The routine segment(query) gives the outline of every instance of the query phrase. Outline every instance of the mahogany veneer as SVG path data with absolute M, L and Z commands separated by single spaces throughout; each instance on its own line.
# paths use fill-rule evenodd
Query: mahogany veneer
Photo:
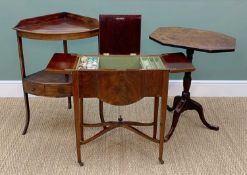
M 141 15 L 100 15 L 99 18 L 99 53 L 102 54 L 106 53 L 111 54 L 128 55 L 132 53 L 136 54 L 140 54 L 140 50 L 141 30 Z
M 99 55 L 94 57 L 99 57 L 99 67 L 96 69 L 77 69 L 77 65 L 80 59 L 76 58 L 76 55 L 57 53 L 56 52 L 47 66 L 46 71 L 51 72 L 60 72 L 62 73 L 66 71 L 73 74 L 73 89 L 74 107 L 75 119 L 76 139 L 78 163 L 82 166 L 81 157 L 80 145 L 85 144 L 118 127 L 123 127 L 151 141 L 159 144 L 159 157 L 160 163 L 164 163 L 163 158 L 163 147 L 165 127 L 166 108 L 167 100 L 168 87 L 169 69 L 163 66 L 150 69 L 146 69 L 141 66 L 141 62 L 137 63 L 137 60 L 141 61 L 141 56 L 119 55 L 102 56 Z M 86 98 L 96 98 L 95 97 L 100 99 L 100 100 L 113 105 L 128 105 L 138 101 L 145 97 L 155 97 L 153 122 L 146 123 L 134 121 L 124 121 L 120 114 L 118 121 L 102 121 L 99 123 L 85 123 L 83 119 L 83 99 Z M 85 127 L 101 127 L 105 127 L 101 131 L 85 140 L 83 132 Z M 153 135 L 152 137 L 135 128 L 135 126 L 153 126 Z M 158 100 L 161 96 L 160 121 L 160 139 L 156 139 L 157 129 L 157 123 L 159 104 Z M 123 60 L 128 60 L 131 66 L 131 70 L 126 63 L 126 67 L 116 68 L 121 64 Z M 114 61 L 114 63 L 110 62 L 109 59 Z M 112 64 L 116 64 L 114 69 Z M 163 64 L 161 60 L 160 62 L 161 66 Z M 69 57 L 73 59 L 65 59 Z M 147 59 L 147 56 L 142 57 Z M 159 59 L 159 56 L 154 57 Z
M 92 37 L 98 35 L 98 27 L 99 25 L 97 19 L 92 18 L 65 12 L 61 12 L 63 13 L 59 13 L 48 15 L 21 20 L 14 28 L 18 33 L 18 37 L 19 36 L 31 39 L 48 40 L 71 40 Z
M 214 53 L 219 52 L 230 52 L 235 50 L 236 40 L 236 39 L 230 36 L 221 33 L 210 31 L 195 29 L 190 28 L 174 27 L 160 27 L 150 34 L 150 39 L 151 39 L 161 44 L 174 47 L 178 47 L 188 49 L 206 52 L 210 52 Z
M 71 108 L 71 100 L 70 96 L 72 96 L 72 86 L 71 75 L 58 75 L 54 73 L 50 73 L 42 71 L 32 74 L 27 76 L 25 69 L 23 48 L 22 39 L 23 38 L 42 40 L 63 40 L 64 53 L 68 53 L 68 49 L 67 40 L 81 39 L 96 36 L 98 35 L 98 27 L 99 25 L 97 19 L 87 17 L 65 12 L 25 19 L 20 21 L 13 29 L 16 30 L 20 64 L 24 95 L 26 111 L 26 123 L 22 134 L 26 134 L 29 125 L 30 117 L 30 110 L 28 96 L 29 93 L 34 95 L 54 97 L 64 97 L 68 96 L 68 108 Z
M 24 78 L 23 83 L 23 87 L 25 92 L 35 95 L 39 96 L 58 97 L 66 97 L 72 95 L 72 79 L 70 75 L 67 79 L 64 75 L 60 74 L 56 74 L 47 72 L 43 70 L 38 72 L 37 72 Z
M 78 62 L 78 58 L 79 58 L 77 54 L 69 54 L 59 53 L 55 53 L 52 57 L 52 58 L 49 62 L 45 70 L 49 72 L 56 73 L 70 74 L 69 69 L 72 70 L 74 70 L 76 67 Z
M 99 53 L 101 54 L 120 55 L 140 54 L 140 50 L 141 28 L 141 15 L 131 15 L 101 14 L 99 17 Z M 104 122 L 103 106 L 103 102 L 99 100 L 99 111 L 101 122 Z

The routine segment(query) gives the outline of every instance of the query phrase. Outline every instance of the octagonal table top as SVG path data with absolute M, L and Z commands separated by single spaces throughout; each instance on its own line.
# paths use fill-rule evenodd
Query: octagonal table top
M 150 34 L 149 38 L 161 44 L 174 47 L 189 49 L 201 51 L 206 52 L 230 52 L 235 50 L 236 43 L 236 39 L 230 36 L 226 35 L 225 34 L 216 32 L 197 29 L 188 28 L 176 27 L 158 27 L 154 32 Z

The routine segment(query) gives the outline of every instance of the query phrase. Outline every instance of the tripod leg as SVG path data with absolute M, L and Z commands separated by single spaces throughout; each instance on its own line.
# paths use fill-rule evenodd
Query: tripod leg
M 173 134 L 177 125 L 179 118 L 181 114 L 182 113 L 179 113 L 175 111 L 174 110 L 172 125 L 168 133 L 165 138 L 165 141 L 168 141 Z
M 197 102 L 193 100 L 190 100 L 189 106 L 191 109 L 195 109 L 198 113 L 203 124 L 208 128 L 212 130 L 218 131 L 219 129 L 219 127 L 217 126 L 212 125 L 207 122 L 204 116 L 203 108 L 202 108 L 201 104 L 200 104 Z
M 171 107 L 167 105 L 167 110 L 171 112 L 171 111 L 175 110 L 176 107 L 178 103 L 181 99 L 181 96 L 175 96 L 174 99 L 172 107 Z
M 185 105 L 187 101 L 182 99 L 181 99 L 177 105 L 176 104 L 176 109 L 174 110 L 173 117 L 172 125 L 168 133 L 165 138 L 165 141 L 168 141 L 173 134 L 173 132 L 174 132 L 178 122 L 179 118 L 181 114 L 184 110 Z

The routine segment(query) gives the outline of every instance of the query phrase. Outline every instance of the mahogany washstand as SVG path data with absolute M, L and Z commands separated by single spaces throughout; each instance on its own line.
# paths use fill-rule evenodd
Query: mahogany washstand
M 187 57 L 188 62 L 192 62 L 194 51 L 198 51 L 211 53 L 226 52 L 231 52 L 235 50 L 235 46 L 236 42 L 235 38 L 226 35 L 221 33 L 203 30 L 187 28 L 177 27 L 160 27 L 150 34 L 150 39 L 151 39 L 163 45 L 174 47 L 182 48 L 186 49 Z M 175 96 L 172 107 L 166 107 L 170 111 L 174 111 L 172 125 L 169 132 L 166 136 L 165 140 L 168 141 L 172 135 L 177 125 L 180 116 L 184 111 L 189 110 L 196 110 L 198 113 L 203 124 L 208 128 L 212 130 L 219 130 L 220 127 L 209 124 L 206 120 L 204 116 L 203 109 L 202 105 L 195 101 L 190 98 L 190 94 L 189 90 L 191 85 L 191 72 L 185 72 L 183 80 L 183 87 L 184 89 L 181 96 Z
M 13 29 L 16 30 L 19 55 L 19 59 L 23 86 L 24 97 L 25 101 L 26 115 L 26 122 L 22 135 L 26 134 L 29 125 L 30 117 L 30 110 L 29 105 L 28 94 L 39 95 L 37 96 L 60 97 L 68 97 L 68 108 L 71 108 L 71 100 L 70 96 L 72 96 L 72 80 L 71 75 L 66 75 L 50 73 L 43 70 L 30 75 L 26 75 L 23 50 L 22 38 L 32 39 L 39 40 L 63 40 L 64 53 L 68 53 L 67 40 L 72 40 L 93 37 L 98 35 L 98 27 L 99 25 L 97 19 L 92 18 L 64 12 L 59 13 L 48 15 L 25 19 L 20 21 Z

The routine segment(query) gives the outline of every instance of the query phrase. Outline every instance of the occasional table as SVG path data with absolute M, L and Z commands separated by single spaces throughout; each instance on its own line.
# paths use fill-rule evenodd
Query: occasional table
M 169 70 L 163 63 L 159 55 L 93 55 L 93 56 L 69 54 L 55 53 L 45 71 L 59 73 L 72 72 L 73 80 L 73 94 L 75 122 L 76 136 L 77 156 L 79 165 L 84 165 L 81 161 L 81 156 L 80 145 L 90 142 L 107 132 L 119 127 L 125 128 L 151 141 L 159 144 L 159 160 L 162 165 L 164 162 L 162 158 L 163 154 L 164 135 L 165 129 L 167 97 Z M 145 97 L 161 97 L 160 120 L 160 136 L 159 140 L 156 138 L 159 103 L 154 103 L 154 116 L 149 118 L 154 119 L 154 122 L 125 121 L 120 114 L 118 117 L 116 121 L 105 121 L 98 123 L 85 123 L 83 119 L 83 99 L 88 98 L 98 98 L 107 103 L 118 106 L 129 105 L 140 100 Z M 104 126 L 105 128 L 93 136 L 86 139 L 83 133 L 84 127 L 100 127 Z M 150 136 L 139 130 L 136 126 L 153 126 L 153 135 Z M 92 59 L 94 63 L 92 65 Z
M 150 39 L 151 39 L 163 45 L 174 47 L 182 48 L 186 49 L 187 56 L 187 60 L 192 63 L 194 51 L 198 51 L 211 53 L 224 52 L 231 52 L 235 50 L 235 46 L 236 42 L 235 38 L 228 36 L 224 34 L 210 31 L 196 29 L 177 27 L 160 27 L 150 34 Z M 190 98 L 190 94 L 189 90 L 191 85 L 191 72 L 185 72 L 183 80 L 183 91 L 181 96 L 175 96 L 172 107 L 167 106 L 169 111 L 174 111 L 172 125 L 168 134 L 166 135 L 165 140 L 168 141 L 172 135 L 177 125 L 181 113 L 187 110 L 196 110 L 198 113 L 203 124 L 208 128 L 214 130 L 218 131 L 220 127 L 209 124 L 206 120 L 204 116 L 203 109 L 202 105 L 195 101 Z
M 68 104 L 69 102 L 69 108 L 71 108 L 71 103 L 70 96 L 72 96 L 72 80 L 71 75 L 66 75 L 50 73 L 43 70 L 30 75 L 26 75 L 23 50 L 22 38 L 32 39 L 39 40 L 63 40 L 64 53 L 68 53 L 67 40 L 72 40 L 93 37 L 98 35 L 98 22 L 96 19 L 84 16 L 79 16 L 79 15 L 64 12 L 48 15 L 25 19 L 20 21 L 14 28 L 16 30 L 19 55 L 19 59 L 22 79 L 26 113 L 26 123 L 22 134 L 26 134 L 29 125 L 30 117 L 30 110 L 29 105 L 28 94 L 32 94 L 40 96 L 57 97 L 69 97 Z

